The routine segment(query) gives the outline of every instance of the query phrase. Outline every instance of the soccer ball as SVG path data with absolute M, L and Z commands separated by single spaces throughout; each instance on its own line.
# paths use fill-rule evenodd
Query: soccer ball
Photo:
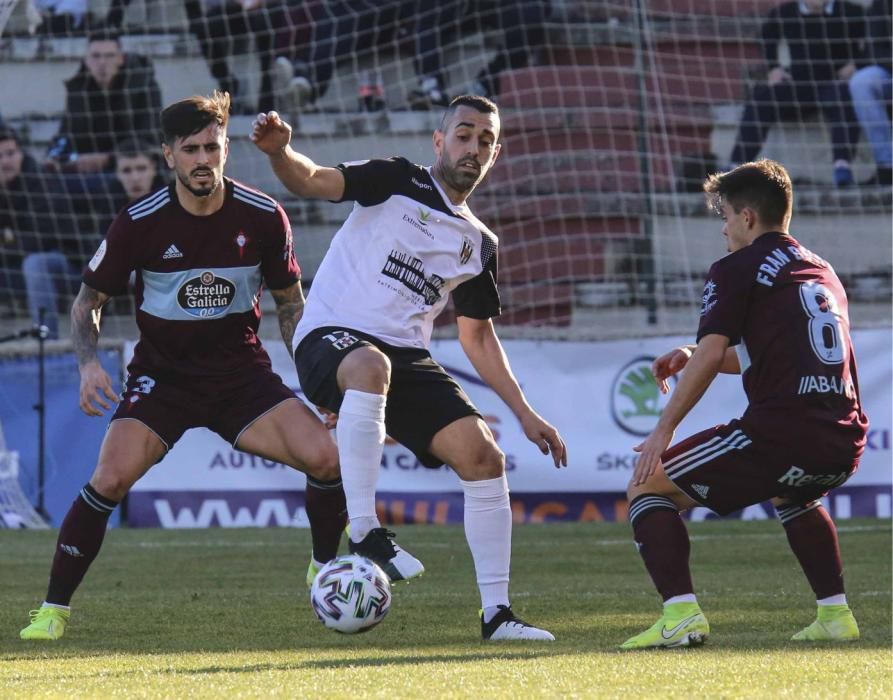
M 338 632 L 348 634 L 367 631 L 382 621 L 390 609 L 391 595 L 389 578 L 378 565 L 365 557 L 354 555 L 344 555 L 336 558 L 324 565 L 314 579 L 310 593 L 311 604 L 316 615 L 325 626 Z

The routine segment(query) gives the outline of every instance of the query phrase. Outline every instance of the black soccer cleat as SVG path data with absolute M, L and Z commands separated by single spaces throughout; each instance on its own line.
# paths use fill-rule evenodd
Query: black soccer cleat
M 505 640 L 536 641 L 554 641 L 555 637 L 547 631 L 535 627 L 515 616 L 510 607 L 500 605 L 498 613 L 488 622 L 484 622 L 483 611 L 480 612 L 482 637 L 484 640 L 501 641 Z
M 349 549 L 351 553 L 363 556 L 371 560 L 384 570 L 392 582 L 411 579 L 424 574 L 424 566 L 420 561 L 397 545 L 393 540 L 395 533 L 380 526 L 371 530 L 362 541 L 358 543 L 349 538 Z

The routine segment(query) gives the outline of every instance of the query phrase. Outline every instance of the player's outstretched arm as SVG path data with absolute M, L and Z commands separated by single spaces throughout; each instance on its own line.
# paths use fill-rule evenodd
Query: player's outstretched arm
M 511 369 L 507 358 L 490 319 L 474 319 L 460 316 L 457 320 L 460 343 L 465 353 L 483 381 L 487 383 L 516 415 L 528 439 L 536 445 L 544 455 L 551 454 L 556 467 L 567 466 L 567 451 L 565 443 L 557 430 L 534 411 L 527 401 Z
M 292 340 L 297 325 L 303 315 L 305 300 L 300 280 L 289 287 L 279 290 L 269 290 L 276 304 L 279 325 L 282 336 L 290 356 L 292 352 Z
M 80 374 L 80 408 L 86 414 L 92 416 L 101 416 L 102 412 L 97 405 L 106 411 L 117 399 L 111 379 L 101 366 L 98 359 L 97 350 L 100 327 L 101 308 L 109 300 L 109 296 L 82 283 L 71 310 L 71 327 L 72 343 L 78 362 Z
M 281 118 L 277 112 L 259 113 L 252 124 L 251 140 L 259 149 L 267 155 L 276 176 L 292 193 L 305 198 L 316 198 L 337 201 L 342 199 L 345 185 L 343 173 L 339 169 L 318 165 L 308 157 L 293 150 L 290 145 L 292 130 L 291 126 Z
M 677 347 L 655 359 L 652 364 L 651 370 L 661 392 L 665 394 L 669 392 L 669 388 L 668 379 L 684 369 L 695 349 L 696 345 L 687 345 Z
M 669 393 L 669 384 L 667 380 L 684 369 L 692 355 L 696 347 L 695 345 L 687 345 L 677 347 L 654 360 L 652 364 L 652 373 L 658 385 L 660 391 L 665 394 Z M 719 372 L 727 374 L 741 374 L 740 363 L 734 347 L 729 347 L 726 351 Z
M 662 412 L 658 424 L 646 440 L 633 449 L 641 454 L 637 461 L 632 480 L 635 485 L 643 484 L 655 471 L 663 453 L 672 442 L 676 427 L 696 404 L 719 372 L 724 363 L 729 341 L 727 337 L 716 334 L 708 334 L 701 339 L 686 365 L 686 370 L 682 375 L 667 405 Z

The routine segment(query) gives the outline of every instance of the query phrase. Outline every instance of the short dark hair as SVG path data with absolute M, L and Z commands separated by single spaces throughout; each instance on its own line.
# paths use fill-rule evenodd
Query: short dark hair
M 134 137 L 122 140 L 115 146 L 115 156 L 120 157 L 132 158 L 143 155 L 152 158 L 156 155 L 158 148 L 145 139 Z
M 0 141 L 13 140 L 19 148 L 23 148 L 23 142 L 21 137 L 16 130 L 9 126 L 4 124 L 5 125 L 0 125 Z
M 791 217 L 793 202 L 793 191 L 791 179 L 784 166 L 774 160 L 762 159 L 757 161 L 745 163 L 728 172 L 711 174 L 704 182 L 703 188 L 709 207 L 719 214 L 723 202 L 727 202 L 737 214 L 746 206 L 756 211 L 762 223 L 767 226 L 785 225 Z
M 160 156 L 160 149 L 144 138 L 132 137 L 123 140 L 116 145 L 113 157 L 114 161 L 113 166 L 116 169 L 120 158 L 133 158 L 144 156 L 153 164 L 158 172 L 162 172 L 162 164 Z
M 120 46 L 121 45 L 120 32 L 107 29 L 99 29 L 89 33 L 87 39 L 87 45 L 94 42 L 106 41 L 110 41 L 114 42 Z
M 181 100 L 170 105 L 163 110 L 161 116 L 163 137 L 166 144 L 172 146 L 178 138 L 184 138 L 200 132 L 212 123 L 217 123 L 224 131 L 227 127 L 231 102 L 230 93 L 216 90 L 209 96 L 197 95 Z
M 470 107 L 481 113 L 498 115 L 498 106 L 491 100 L 483 96 L 471 95 L 461 95 L 452 99 L 445 111 L 440 122 L 439 130 L 444 132 L 451 117 L 460 106 L 465 106 Z

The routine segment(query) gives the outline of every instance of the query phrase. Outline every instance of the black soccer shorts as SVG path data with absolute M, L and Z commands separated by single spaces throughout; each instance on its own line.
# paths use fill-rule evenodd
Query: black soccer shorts
M 324 327 L 312 330 L 295 349 L 295 364 L 302 389 L 311 402 L 337 414 L 344 398 L 337 384 L 337 369 L 341 362 L 351 351 L 364 346 L 374 346 L 387 356 L 391 363 L 391 380 L 387 396 L 385 420 L 387 434 L 413 452 L 425 467 L 436 468 L 444 463 L 428 451 L 432 440 L 439 431 L 456 420 L 468 416 L 482 417 L 458 383 L 423 349 L 397 347 L 384 343 L 373 336 L 343 327 Z

